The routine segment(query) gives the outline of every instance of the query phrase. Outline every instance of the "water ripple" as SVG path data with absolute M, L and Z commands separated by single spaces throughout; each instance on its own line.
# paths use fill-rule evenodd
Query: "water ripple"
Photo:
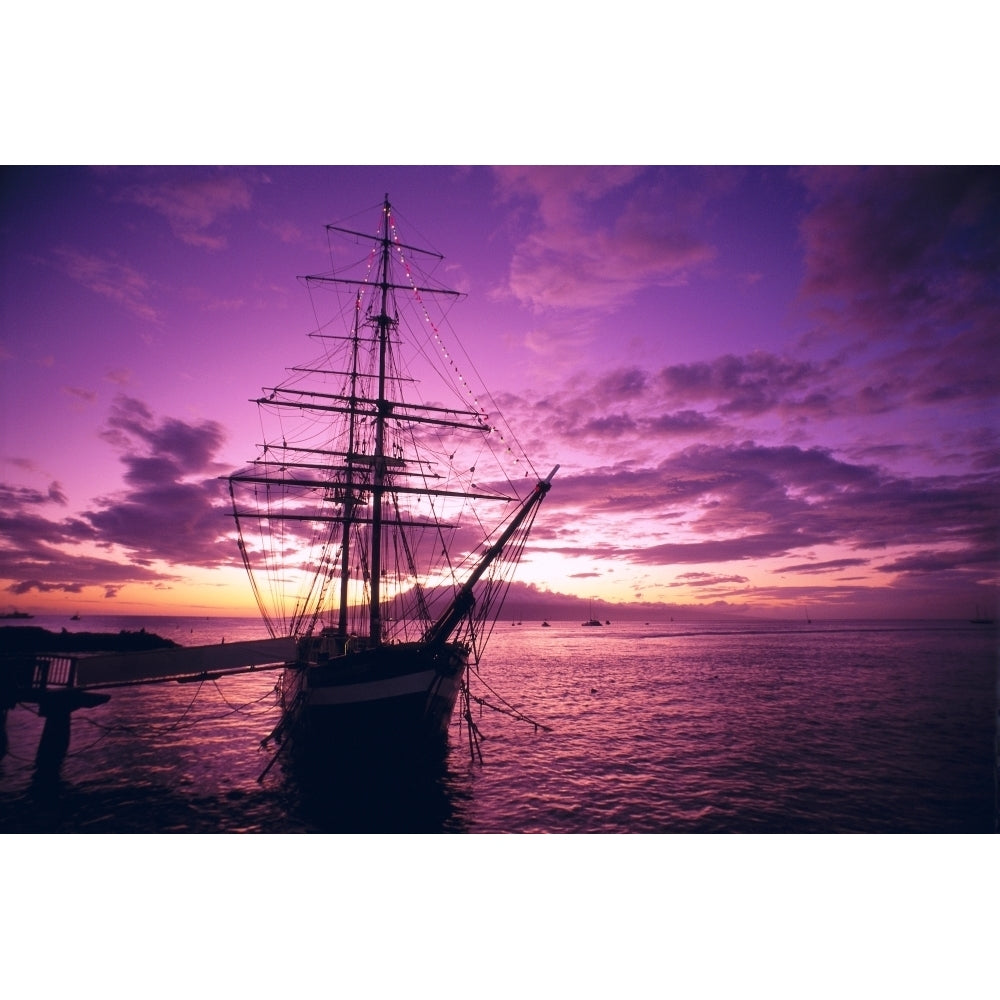
M 994 829 L 996 633 L 947 625 L 840 623 L 825 627 L 716 624 L 582 629 L 575 625 L 497 631 L 482 666 L 483 679 L 515 706 L 552 729 L 546 732 L 484 710 L 477 720 L 484 734 L 482 765 L 470 760 L 465 731 L 456 725 L 448 758 L 432 767 L 324 781 L 322 790 L 302 788 L 278 766 L 257 782 L 270 758 L 257 745 L 277 720 L 270 675 L 249 675 L 195 690 L 187 685 L 116 691 L 108 705 L 75 714 L 70 754 L 57 784 L 43 787 L 33 780 L 32 761 L 42 722 L 23 707 L 9 715 L 10 754 L 0 763 L 0 831 L 7 832 L 637 832 L 988 832 Z

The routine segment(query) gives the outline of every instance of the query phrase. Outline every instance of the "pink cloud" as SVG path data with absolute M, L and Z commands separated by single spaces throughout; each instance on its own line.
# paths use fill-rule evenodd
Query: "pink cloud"
M 503 197 L 526 200 L 533 210 L 533 222 L 517 244 L 510 267 L 509 290 L 519 300 L 535 309 L 614 309 L 644 287 L 687 283 L 690 273 L 712 260 L 716 252 L 699 233 L 698 220 L 705 200 L 653 172 L 647 178 L 639 168 L 500 168 L 495 173 Z M 604 197 L 628 187 L 625 203 L 614 208 Z
M 92 403 L 96 400 L 97 395 L 94 391 L 74 386 L 62 386 L 64 392 L 86 403 Z
M 216 175 L 195 177 L 183 173 L 155 183 L 134 185 L 122 191 L 120 198 L 150 208 L 164 217 L 177 237 L 187 244 L 213 250 L 225 248 L 228 244 L 225 236 L 208 232 L 222 217 L 232 212 L 249 209 L 251 202 L 251 192 L 248 183 L 241 177 L 229 173 Z
M 301 228 L 293 222 L 287 221 L 280 221 L 271 223 L 263 224 L 262 228 L 267 232 L 274 234 L 283 243 L 289 244 L 301 242 L 304 238 Z
M 57 266 L 72 279 L 95 293 L 119 305 L 140 318 L 157 324 L 160 320 L 159 312 L 148 302 L 153 288 L 152 282 L 129 265 L 112 258 L 81 252 L 69 246 L 59 246 L 53 252 Z

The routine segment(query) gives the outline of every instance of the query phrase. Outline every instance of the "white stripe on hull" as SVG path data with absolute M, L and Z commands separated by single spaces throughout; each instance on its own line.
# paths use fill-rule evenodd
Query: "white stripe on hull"
M 310 687 L 307 692 L 306 705 L 312 706 L 341 705 L 380 700 L 428 692 L 438 675 L 435 670 L 430 669 L 420 672 L 381 680 L 354 684 L 332 685 L 317 687 Z

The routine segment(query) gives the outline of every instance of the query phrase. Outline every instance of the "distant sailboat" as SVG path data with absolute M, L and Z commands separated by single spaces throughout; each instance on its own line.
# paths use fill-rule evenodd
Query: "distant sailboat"
M 597 619 L 593 617 L 592 602 L 590 604 L 590 618 L 581 624 L 585 627 L 601 627 L 602 623 Z

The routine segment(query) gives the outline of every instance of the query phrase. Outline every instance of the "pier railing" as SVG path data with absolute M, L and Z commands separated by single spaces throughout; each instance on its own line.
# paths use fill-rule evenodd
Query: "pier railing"
M 53 655 L 36 655 L 35 660 L 31 687 L 37 691 L 46 691 L 50 686 L 69 687 L 75 686 L 76 674 L 76 657 Z
M 261 669 L 277 669 L 294 660 L 297 654 L 296 642 L 288 636 L 276 639 L 252 640 L 209 646 L 170 648 L 129 652 L 76 655 L 69 653 L 39 653 L 8 657 L 0 656 L 0 707 L 8 708 L 20 702 L 82 704 L 87 700 L 79 696 L 87 690 L 172 681 L 204 680 Z
M 38 703 L 38 715 L 46 719 L 36 758 L 37 773 L 57 774 L 70 742 L 70 716 L 76 709 L 93 707 L 106 703 L 112 695 L 96 689 L 158 682 L 204 680 L 261 669 L 278 669 L 293 661 L 297 655 L 297 644 L 290 636 L 274 639 L 244 641 L 210 646 L 173 648 L 76 656 L 56 653 L 40 653 L 9 656 L 0 655 L 0 759 L 7 753 L 6 718 L 8 710 L 21 702 Z

